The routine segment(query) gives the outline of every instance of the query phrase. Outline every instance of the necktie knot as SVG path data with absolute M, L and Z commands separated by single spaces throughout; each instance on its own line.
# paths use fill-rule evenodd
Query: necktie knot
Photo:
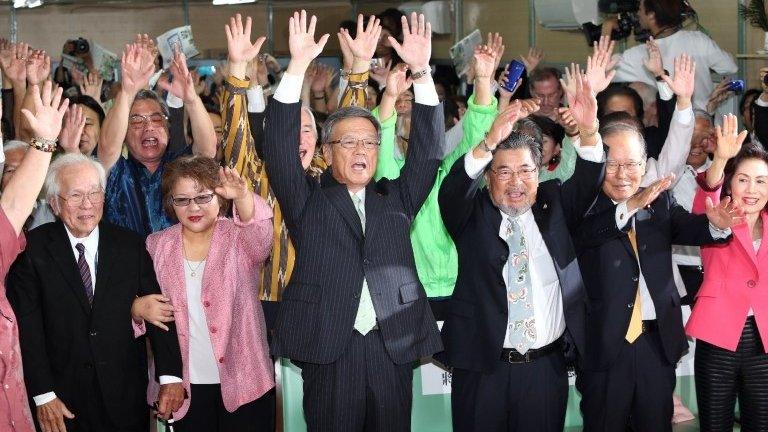
M 77 243 L 75 246 L 76 250 L 81 254 L 83 254 L 85 250 L 85 246 L 81 243 Z

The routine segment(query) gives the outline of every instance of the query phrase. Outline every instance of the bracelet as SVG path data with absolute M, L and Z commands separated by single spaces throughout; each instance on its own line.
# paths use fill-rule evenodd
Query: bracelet
M 29 144 L 31 148 L 32 147 L 40 151 L 52 153 L 56 150 L 57 144 L 57 139 L 32 138 Z
M 350 81 L 348 83 L 348 87 L 357 90 L 365 90 L 368 86 L 368 85 L 367 81 L 360 82 Z
M 412 73 L 411 76 L 412 80 L 417 80 L 431 73 L 431 69 L 427 67 L 427 68 Z
M 588 138 L 593 136 L 597 134 L 599 130 L 599 120 L 596 119 L 595 122 L 594 126 L 592 130 L 586 130 L 586 131 L 580 128 L 579 129 L 580 134 L 582 138 Z
M 339 69 L 341 78 L 347 79 L 348 77 L 352 72 L 352 70 L 351 69 L 347 70 L 343 69 Z

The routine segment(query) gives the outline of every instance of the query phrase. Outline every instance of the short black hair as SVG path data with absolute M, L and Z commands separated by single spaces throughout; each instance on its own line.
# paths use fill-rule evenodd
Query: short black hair
M 382 27 L 389 31 L 394 38 L 400 41 L 402 40 L 402 34 L 403 28 L 401 18 L 406 15 L 401 11 L 395 8 L 389 8 L 376 15 L 380 20 Z
M 543 136 L 550 136 L 557 145 L 561 145 L 565 135 L 565 129 L 559 124 L 547 117 L 538 115 L 532 115 L 528 117 L 539 127 Z
M 559 84 L 559 80 L 562 76 L 560 71 L 553 67 L 537 67 L 532 71 L 528 71 L 528 76 L 531 86 L 535 83 L 547 80 L 551 78 L 555 79 Z
M 525 148 L 529 150 L 531 156 L 536 167 L 541 166 L 542 156 L 542 151 L 540 145 L 534 141 L 532 137 L 524 133 L 513 131 L 508 137 L 501 141 L 494 150 L 494 154 L 504 150 L 513 150 Z M 487 164 L 486 171 L 489 169 L 492 164 Z
M 98 117 L 99 125 L 102 125 L 105 118 L 105 113 L 102 107 L 95 99 L 90 96 L 85 95 L 82 95 L 69 98 L 70 102 L 70 105 L 75 104 L 81 105 L 87 107 L 92 110 L 96 112 Z
M 444 115 L 444 121 L 446 130 L 453 126 L 451 122 L 454 118 L 458 119 L 460 117 L 459 112 L 459 107 L 457 103 L 451 98 L 447 98 L 443 101 Z
M 603 91 L 598 94 L 596 98 L 598 105 L 598 118 L 603 119 L 605 115 L 605 111 L 609 100 L 616 96 L 623 97 L 627 97 L 631 99 L 635 109 L 636 113 L 638 119 L 644 119 L 644 114 L 643 101 L 640 95 L 632 88 L 624 84 L 611 84 Z
M 685 5 L 683 0 L 643 0 L 646 12 L 647 13 L 654 13 L 657 25 L 662 28 L 667 27 L 678 27 L 682 25 L 683 21 L 683 13 L 685 10 Z
M 745 91 L 741 98 L 740 97 L 739 106 L 740 110 L 739 111 L 742 116 L 745 111 L 750 110 L 753 116 L 753 122 L 754 120 L 754 114 L 753 110 L 751 106 L 755 99 L 750 100 L 750 96 L 756 98 L 763 92 L 761 90 L 753 88 Z M 750 102 L 748 106 L 747 102 Z

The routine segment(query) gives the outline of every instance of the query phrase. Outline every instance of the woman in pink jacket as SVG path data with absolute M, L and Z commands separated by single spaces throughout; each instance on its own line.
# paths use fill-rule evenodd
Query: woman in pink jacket
M 244 181 L 233 170 L 221 168 L 213 159 L 190 155 L 174 161 L 165 168 L 162 183 L 165 210 L 178 224 L 148 237 L 147 244 L 163 294 L 170 299 L 175 308 L 174 314 L 183 361 L 183 382 L 189 398 L 175 415 L 175 431 L 271 431 L 274 409 L 267 394 L 274 386 L 273 365 L 269 355 L 264 317 L 258 297 L 258 275 L 272 244 L 272 212 L 264 200 L 248 191 Z M 224 218 L 229 200 L 234 202 L 234 219 Z
M 697 339 L 695 355 L 695 378 L 701 431 L 733 431 L 735 402 L 738 397 L 743 431 L 768 431 L 768 289 L 768 244 L 762 241 L 768 233 L 768 154 L 757 144 L 742 145 L 747 131 L 737 135 L 736 116 L 730 115 L 725 118 L 723 127 L 717 130 L 717 148 L 713 162 L 706 175 L 699 178 L 700 188 L 694 201 L 693 212 L 702 213 L 710 200 L 716 203 L 721 199 L 730 199 L 744 216 L 744 222 L 733 227 L 733 236 L 728 243 L 702 247 L 704 278 L 686 328 L 688 335 Z

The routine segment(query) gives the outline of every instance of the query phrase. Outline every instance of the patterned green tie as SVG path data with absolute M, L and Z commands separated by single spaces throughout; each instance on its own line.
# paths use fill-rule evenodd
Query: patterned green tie
M 376 316 L 367 282 L 364 276 L 359 305 L 354 325 L 354 329 L 363 335 L 365 335 L 375 327 L 376 323 Z M 361 221 L 363 233 L 365 233 L 365 214 L 361 199 L 357 194 L 352 194 L 352 199 L 359 217 Z
M 508 308 L 508 319 L 507 344 L 522 354 L 526 353 L 536 341 L 536 334 L 533 304 L 533 294 L 529 271 L 529 255 L 522 227 L 516 218 L 510 218 L 507 230 L 507 241 L 509 249 L 507 288 Z

